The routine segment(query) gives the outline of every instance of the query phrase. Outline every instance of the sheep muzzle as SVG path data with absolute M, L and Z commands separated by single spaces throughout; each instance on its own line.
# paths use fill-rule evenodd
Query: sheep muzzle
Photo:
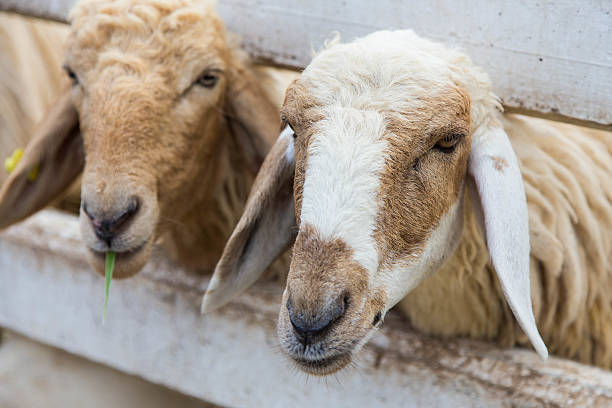
M 79 220 L 81 232 L 88 249 L 91 263 L 99 274 L 104 275 L 104 256 L 106 252 L 111 250 L 117 253 L 115 277 L 119 278 L 131 276 L 140 270 L 148 259 L 155 236 L 155 232 L 159 216 L 158 204 L 154 193 L 145 188 L 138 180 L 118 179 L 90 173 L 86 171 L 82 186 L 82 201 Z
M 323 240 L 312 226 L 306 225 L 298 235 L 278 323 L 278 332 L 282 349 L 297 365 L 303 371 L 317 375 L 327 375 L 341 369 L 350 363 L 352 353 L 365 342 L 369 333 L 376 327 L 379 319 L 374 318 L 384 309 L 378 290 L 370 290 L 368 272 L 353 259 L 352 250 L 341 240 Z

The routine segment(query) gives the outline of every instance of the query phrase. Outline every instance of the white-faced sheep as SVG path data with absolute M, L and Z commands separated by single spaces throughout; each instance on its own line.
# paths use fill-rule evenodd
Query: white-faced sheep
M 421 38 L 410 31 L 381 31 L 347 44 L 336 44 L 321 52 L 288 89 L 281 115 L 286 125 L 258 175 L 244 213 L 228 243 L 203 300 L 203 311 L 214 310 L 253 281 L 297 234 L 277 328 L 282 349 L 305 371 L 325 375 L 344 367 L 382 321 L 386 312 L 397 303 L 416 328 L 429 333 L 496 340 L 506 346 L 532 344 L 542 357 L 547 357 L 547 345 L 552 353 L 609 368 L 612 364 L 612 139 L 609 133 L 512 115 L 502 115 L 499 99 L 492 93 L 489 77 L 462 53 Z
M 246 55 L 225 32 L 224 26 L 209 3 L 195 0 L 153 1 L 138 0 L 110 1 L 87 0 L 79 3 L 70 14 L 71 29 L 66 41 L 64 65 L 72 81 L 71 89 L 62 95 L 40 125 L 20 164 L 0 192 L 0 229 L 37 211 L 59 194 L 82 172 L 80 226 L 94 270 L 104 275 L 104 253 L 110 250 L 117 252 L 114 277 L 127 277 L 139 271 L 148 259 L 153 243 L 159 240 L 173 257 L 188 267 L 211 271 L 221 254 L 224 243 L 240 215 L 256 172 L 277 135 L 280 98 L 284 88 L 253 68 Z M 35 166 L 39 172 L 34 182 L 28 177 Z

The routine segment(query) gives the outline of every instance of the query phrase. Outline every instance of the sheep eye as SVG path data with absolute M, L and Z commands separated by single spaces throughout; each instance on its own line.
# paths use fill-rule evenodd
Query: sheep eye
M 295 140 L 297 137 L 297 135 L 292 125 L 290 124 L 288 124 L 288 125 L 291 130 L 293 134 L 292 135 L 292 136 Z
M 281 131 L 286 127 L 288 126 L 290 129 L 292 133 L 292 138 L 296 139 L 297 137 L 297 135 L 293 127 L 284 116 L 282 117 L 281 118 Z
M 435 144 L 434 148 L 441 151 L 445 153 L 449 153 L 453 151 L 457 145 L 462 136 L 461 134 L 455 133 L 451 133 L 453 134 L 448 134 L 442 138 Z
M 78 78 L 74 72 L 70 67 L 66 66 L 63 67 L 71 81 L 72 81 L 73 86 L 78 84 L 79 82 Z
M 373 326 L 375 326 L 380 322 L 382 317 L 382 313 L 380 312 L 381 311 L 377 312 L 372 323 Z
M 206 73 L 201 76 L 197 79 L 197 84 L 209 89 L 214 87 L 217 84 L 218 80 L 218 76 L 215 75 L 211 73 Z

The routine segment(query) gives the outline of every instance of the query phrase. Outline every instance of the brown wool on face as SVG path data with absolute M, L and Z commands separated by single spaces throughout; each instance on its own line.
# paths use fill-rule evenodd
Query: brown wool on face
M 289 295 L 294 298 L 299 306 L 306 310 L 314 310 L 320 308 L 321 302 L 326 302 L 346 293 L 350 298 L 359 299 L 368 288 L 368 274 L 366 270 L 352 259 L 352 251 L 342 240 L 326 241 L 322 240 L 314 227 L 305 224 L 299 234 L 294 247 L 294 255 L 288 280 Z
M 471 142 L 469 108 L 469 99 L 465 93 L 455 88 L 451 88 L 446 92 L 431 100 L 421 109 L 401 115 L 391 114 L 388 121 L 386 137 L 390 146 L 385 170 L 382 174 L 378 200 L 382 203 L 378 216 L 376 238 L 382 258 L 380 263 L 389 265 L 403 256 L 419 253 L 430 234 L 441 218 L 458 199 L 465 175 Z M 462 135 L 454 150 L 448 154 L 435 148 L 436 142 L 449 134 L 458 134 Z

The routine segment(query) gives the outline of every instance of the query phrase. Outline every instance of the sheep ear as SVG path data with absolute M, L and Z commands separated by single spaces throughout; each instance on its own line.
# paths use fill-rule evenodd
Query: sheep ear
M 474 211 L 482 226 L 491 259 L 506 299 L 515 317 L 537 352 L 544 359 L 548 357 L 547 349 L 537 329 L 532 307 L 530 287 L 530 258 L 529 227 L 526 197 L 519 165 L 507 135 L 501 126 L 475 132 L 469 160 L 469 172 L 473 179 L 467 181 L 473 184 L 470 191 L 474 204 Z
M 245 154 L 247 164 L 253 173 L 257 172 L 278 134 L 278 126 L 280 118 L 279 109 L 268 97 L 260 83 L 250 69 L 240 69 L 229 78 L 229 90 L 226 114 L 232 132 L 235 137 L 240 148 Z
M 294 242 L 297 231 L 293 195 L 293 183 L 295 167 L 295 161 L 293 148 L 292 131 L 288 127 L 281 134 L 265 160 L 255 180 L 243 214 L 226 245 L 209 284 L 202 302 L 202 313 L 207 313 L 220 307 L 254 283 L 276 258 L 284 252 Z
M 56 101 L 51 109 L 37 126 L 33 137 L 19 161 L 0 191 L 0 228 L 4 228 L 25 218 L 46 206 L 69 186 L 77 177 L 84 167 L 84 156 L 81 136 L 79 130 L 77 111 L 72 103 L 70 92 L 67 91 Z

